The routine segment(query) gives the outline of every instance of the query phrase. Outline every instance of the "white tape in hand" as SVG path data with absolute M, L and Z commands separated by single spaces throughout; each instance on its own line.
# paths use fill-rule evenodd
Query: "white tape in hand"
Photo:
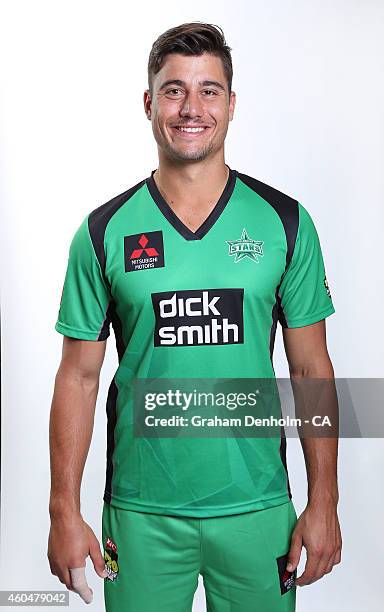
M 93 597 L 93 593 L 89 586 L 88 586 L 85 574 L 85 567 L 78 568 L 69 568 L 71 579 L 72 586 L 74 590 L 78 593 L 85 603 L 91 603 Z

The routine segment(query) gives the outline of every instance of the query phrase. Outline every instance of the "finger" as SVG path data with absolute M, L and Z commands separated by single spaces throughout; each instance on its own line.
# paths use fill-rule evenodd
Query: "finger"
M 335 547 L 329 552 L 324 552 L 322 556 L 319 561 L 319 565 L 318 566 L 314 577 L 313 578 L 312 583 L 322 578 L 325 574 L 329 574 L 332 570 L 338 555 L 340 554 L 340 549 Z
M 341 562 L 341 544 L 342 543 L 338 542 L 335 549 L 335 552 L 332 554 L 326 569 L 326 573 L 330 573 L 335 565 Z
M 331 572 L 335 563 L 336 552 L 333 554 L 332 554 L 327 565 L 325 570 L 325 574 L 327 574 Z
M 60 582 L 65 585 L 68 590 L 73 591 L 75 590 L 72 586 L 71 579 L 68 569 L 58 570 L 57 576 Z
M 55 576 L 57 576 L 57 571 L 56 567 L 53 563 L 49 563 L 50 567 L 51 574 Z
M 328 573 L 332 570 L 333 564 L 334 553 L 332 552 L 323 554 L 322 558 L 321 558 L 314 577 L 312 581 L 313 582 L 321 579 L 324 575 Z
M 91 537 L 89 554 L 91 558 L 94 568 L 97 574 L 102 578 L 107 578 L 108 574 L 105 568 L 105 561 L 100 549 L 100 545 L 95 535 L 92 539 Z
M 320 560 L 319 556 L 313 553 L 308 553 L 307 560 L 305 566 L 304 571 L 301 576 L 296 579 L 296 585 L 300 586 L 304 586 L 310 584 L 314 581 L 319 564 Z
M 302 548 L 302 538 L 299 536 L 295 536 L 293 535 L 291 539 L 291 544 L 288 556 L 287 564 L 286 568 L 289 572 L 293 572 L 297 567 L 300 561 L 301 554 Z
M 69 568 L 69 572 L 71 577 L 71 582 L 74 589 L 85 602 L 90 604 L 93 598 L 93 593 L 87 583 L 85 573 L 85 567 L 81 567 L 79 568 Z
M 341 561 L 341 548 L 339 548 L 336 553 L 335 556 L 334 560 L 334 564 L 339 564 Z

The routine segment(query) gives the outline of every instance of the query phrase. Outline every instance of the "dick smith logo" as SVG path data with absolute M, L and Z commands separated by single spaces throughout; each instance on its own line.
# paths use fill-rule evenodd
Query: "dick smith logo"
M 263 257 L 263 251 L 262 247 L 264 242 L 250 238 L 245 228 L 244 228 L 241 235 L 239 239 L 230 241 L 226 241 L 229 246 L 229 250 L 228 255 L 235 255 L 234 262 L 237 263 L 245 258 L 249 258 L 252 261 L 259 263 L 259 257 Z
M 239 288 L 227 288 L 225 289 L 214 289 L 175 291 L 155 293 L 151 294 L 155 317 L 154 346 L 162 346 L 208 345 L 213 344 L 217 345 L 243 343 L 243 296 L 244 290 Z
M 153 232 L 144 232 L 140 234 L 129 235 L 124 237 L 124 250 L 125 272 L 155 268 L 164 267 L 164 253 L 162 231 L 155 231 Z

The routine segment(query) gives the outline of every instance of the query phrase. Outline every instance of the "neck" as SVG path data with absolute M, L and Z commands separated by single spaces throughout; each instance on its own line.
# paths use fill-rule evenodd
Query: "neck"
M 228 178 L 229 170 L 225 163 L 223 155 L 210 159 L 206 159 L 199 162 L 180 163 L 176 163 L 172 160 L 160 157 L 158 168 L 154 173 L 153 177 L 159 189 L 170 204 L 175 203 L 179 205 L 185 204 L 192 205 L 202 203 L 208 204 L 211 201 L 217 199 L 217 194 L 221 195 Z

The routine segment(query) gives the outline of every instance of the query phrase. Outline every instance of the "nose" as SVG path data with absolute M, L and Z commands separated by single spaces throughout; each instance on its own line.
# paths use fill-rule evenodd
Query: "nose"
M 185 117 L 201 117 L 203 114 L 202 102 L 197 92 L 189 92 L 185 97 L 182 105 L 180 109 L 180 116 Z

